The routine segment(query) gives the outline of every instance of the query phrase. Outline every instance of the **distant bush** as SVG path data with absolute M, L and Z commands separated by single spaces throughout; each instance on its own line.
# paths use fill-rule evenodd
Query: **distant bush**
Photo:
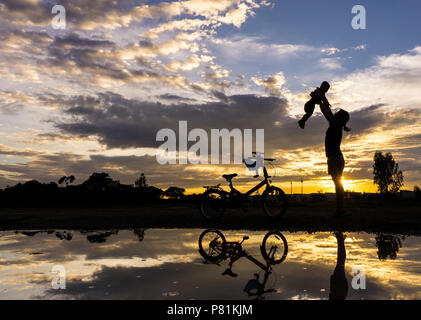
M 414 186 L 414 190 L 415 196 L 416 198 L 421 199 L 421 190 L 418 186 Z
M 313 194 L 310 196 L 310 200 L 315 201 L 323 201 L 327 200 L 327 198 L 326 194 L 323 193 L 322 190 L 320 190 L 316 193 L 318 194 Z

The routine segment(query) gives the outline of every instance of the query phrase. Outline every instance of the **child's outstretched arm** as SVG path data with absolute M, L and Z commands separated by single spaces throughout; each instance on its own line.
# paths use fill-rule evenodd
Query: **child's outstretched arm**
M 330 104 L 328 100 L 325 95 L 323 95 L 322 100 L 323 103 L 329 106 L 330 106 Z

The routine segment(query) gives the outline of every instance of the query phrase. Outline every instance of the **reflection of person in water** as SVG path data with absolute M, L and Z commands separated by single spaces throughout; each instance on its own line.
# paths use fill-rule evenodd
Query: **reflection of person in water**
M 345 246 L 344 242 L 346 237 L 342 232 L 336 232 L 335 236 L 337 240 L 338 249 L 337 254 L 337 263 L 333 274 L 330 279 L 330 287 L 329 300 L 345 300 L 347 296 L 348 292 L 348 284 L 345 273 L 345 269 L 346 253 Z

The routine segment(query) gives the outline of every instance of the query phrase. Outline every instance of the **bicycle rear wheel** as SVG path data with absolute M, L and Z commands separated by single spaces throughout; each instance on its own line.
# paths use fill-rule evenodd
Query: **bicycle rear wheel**
M 221 231 L 214 229 L 207 229 L 200 235 L 198 243 L 199 245 L 199 252 L 206 260 L 211 262 L 223 259 L 226 253 L 226 240 L 224 236 Z
M 225 194 L 222 190 L 216 189 L 209 189 L 203 194 L 201 200 L 200 209 L 202 216 L 209 220 L 215 220 L 221 217 L 224 213 L 226 209 L 227 205 L 227 199 Z
M 262 242 L 261 251 L 263 258 L 271 264 L 279 264 L 283 262 L 286 258 L 288 253 L 288 246 L 287 241 L 283 234 L 277 231 L 273 231 L 266 234 Z
M 283 190 L 277 187 L 271 186 L 264 191 L 261 197 L 261 203 L 263 210 L 268 217 L 273 218 L 278 218 L 282 217 L 285 213 L 288 207 L 287 198 Z

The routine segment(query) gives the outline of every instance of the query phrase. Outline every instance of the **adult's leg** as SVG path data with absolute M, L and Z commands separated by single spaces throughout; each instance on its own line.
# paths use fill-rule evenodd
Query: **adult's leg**
M 344 207 L 344 190 L 342 182 L 342 175 L 334 174 L 336 175 L 332 175 L 332 179 L 335 185 L 336 197 L 337 206 L 337 210 L 338 212 L 343 211 Z

